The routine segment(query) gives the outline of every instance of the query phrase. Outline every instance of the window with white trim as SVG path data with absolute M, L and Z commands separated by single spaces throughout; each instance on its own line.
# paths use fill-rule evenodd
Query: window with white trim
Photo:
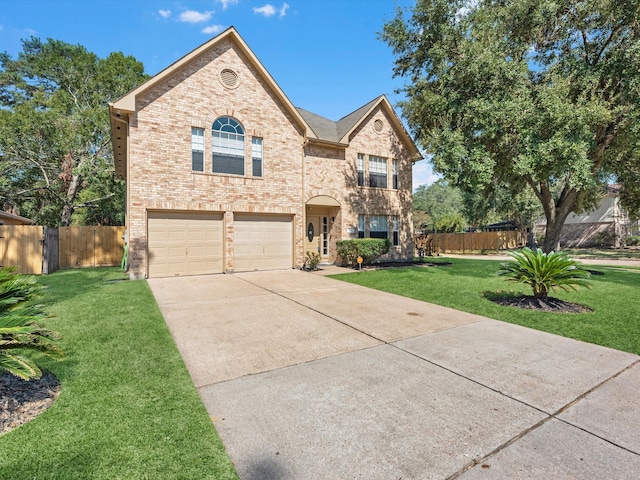
M 365 185 L 364 181 L 365 175 L 365 158 L 364 154 L 358 154 L 357 161 L 357 185 L 359 186 L 363 186 Z
M 204 129 L 200 128 L 192 127 L 191 130 L 192 152 L 192 170 L 197 171 L 204 172 Z
M 262 171 L 263 161 L 263 139 L 258 137 L 252 137 L 252 175 L 255 177 L 262 177 L 263 175 Z
M 398 246 L 399 244 L 399 216 L 392 216 L 392 245 L 394 246 Z
M 365 216 L 363 215 L 358 215 L 358 238 L 365 238 Z
M 369 238 L 388 238 L 388 217 L 379 215 L 370 215 L 369 218 Z
M 394 189 L 398 189 L 398 160 L 393 159 L 395 160 L 392 160 L 392 188 Z
M 369 157 L 369 186 L 372 187 L 383 188 L 387 188 L 387 159 L 383 157 L 379 157 L 371 155 Z
M 245 163 L 244 130 L 241 124 L 236 120 L 230 117 L 220 117 L 213 122 L 212 131 L 212 171 L 215 173 L 223 173 L 240 175 L 244 175 L 245 169 Z

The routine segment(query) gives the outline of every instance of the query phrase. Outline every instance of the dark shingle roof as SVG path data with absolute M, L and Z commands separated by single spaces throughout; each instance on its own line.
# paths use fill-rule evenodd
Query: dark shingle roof
M 381 97 L 377 98 L 337 121 L 335 122 L 326 118 L 303 109 L 296 107 L 299 113 L 308 124 L 318 138 L 322 140 L 338 143 L 345 135 L 361 121 L 364 116 Z

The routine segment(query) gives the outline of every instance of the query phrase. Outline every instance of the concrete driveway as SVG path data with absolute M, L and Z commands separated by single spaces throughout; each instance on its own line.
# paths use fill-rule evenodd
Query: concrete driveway
M 152 290 L 205 405 L 242 480 L 329 479 L 525 479 L 637 479 L 640 471 L 640 357 L 633 355 L 345 283 L 314 274 L 294 270 L 148 280 Z

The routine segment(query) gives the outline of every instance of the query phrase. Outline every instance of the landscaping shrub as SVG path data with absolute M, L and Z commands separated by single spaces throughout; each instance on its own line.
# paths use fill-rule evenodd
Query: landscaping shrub
M 26 380 L 42 377 L 42 372 L 33 360 L 25 356 L 26 352 L 35 350 L 43 352 L 53 356 L 59 356 L 63 354 L 55 342 L 59 338 L 58 334 L 38 325 L 35 320 L 46 315 L 41 306 L 33 303 L 40 295 L 42 287 L 38 284 L 35 277 L 16 274 L 12 267 L 0 268 L 0 372 L 8 372 Z
M 594 237 L 594 243 L 599 247 L 610 247 L 614 245 L 616 238 L 615 234 L 608 232 L 598 232 Z
M 363 260 L 363 264 L 367 265 L 377 258 L 387 253 L 390 248 L 390 243 L 388 239 L 367 238 L 363 239 L 342 240 L 337 242 L 337 254 L 343 259 L 343 263 L 353 267 L 357 266 L 357 260 L 358 256 L 362 256 Z
M 320 253 L 307 251 L 305 256 L 304 267 L 305 270 L 314 271 L 318 270 L 318 266 L 321 260 L 321 256 Z
M 535 251 L 524 247 L 521 251 L 511 252 L 514 261 L 501 263 L 501 267 L 497 274 L 508 277 L 506 280 L 530 285 L 533 290 L 534 297 L 541 299 L 547 298 L 549 290 L 556 290 L 560 288 L 566 291 L 572 290 L 577 291 L 580 285 L 590 289 L 590 284 L 587 279 L 591 276 L 588 271 L 581 268 L 580 263 L 572 259 L 566 253 L 556 252 L 544 253 L 540 248 Z
M 630 246 L 640 246 L 640 236 L 635 235 L 637 236 L 629 236 L 625 237 L 624 242 L 625 240 L 625 245 Z

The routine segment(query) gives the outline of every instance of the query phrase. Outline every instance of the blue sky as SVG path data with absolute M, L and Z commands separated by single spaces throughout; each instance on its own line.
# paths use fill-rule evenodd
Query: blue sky
M 0 49 L 15 57 L 21 49 L 21 39 L 35 36 L 42 39 L 51 38 L 82 46 L 104 58 L 112 51 L 120 51 L 142 62 L 148 74 L 154 75 L 229 26 L 234 26 L 283 90 L 293 104 L 336 121 L 384 92 L 394 105 L 401 97 L 393 92 L 403 86 L 403 79 L 392 78 L 393 55 L 390 48 L 377 38 L 385 22 L 393 18 L 398 7 L 413 6 L 413 0 L 280 0 L 0 0 Z M 414 187 L 436 180 L 427 161 L 423 160 L 414 166 Z

